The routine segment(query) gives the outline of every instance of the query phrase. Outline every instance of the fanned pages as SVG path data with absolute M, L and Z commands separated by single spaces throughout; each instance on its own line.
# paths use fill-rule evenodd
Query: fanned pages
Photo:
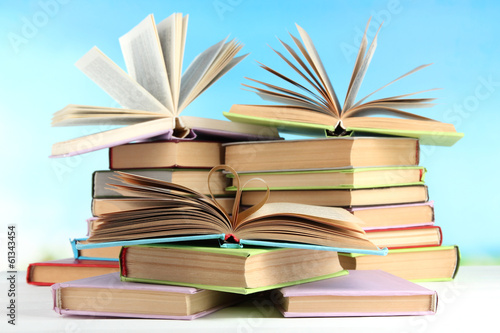
M 123 70 L 95 46 L 76 63 L 77 67 L 112 97 L 123 108 L 115 108 L 70 104 L 53 115 L 52 126 L 97 125 L 130 125 L 153 121 L 163 118 L 170 118 L 161 132 L 142 133 L 140 140 L 170 133 L 176 138 L 195 137 L 196 133 L 190 133 L 197 130 L 217 136 L 236 138 L 243 140 L 275 139 L 280 137 L 277 130 L 254 125 L 241 124 L 237 126 L 231 122 L 198 117 L 197 128 L 189 127 L 189 120 L 183 120 L 179 115 L 191 102 L 244 58 L 247 55 L 235 57 L 243 46 L 234 39 L 228 42 L 224 39 L 209 48 L 196 57 L 182 76 L 182 69 L 188 18 L 180 13 L 174 13 L 157 25 L 152 14 L 148 16 L 134 28 L 119 39 L 127 71 Z M 54 144 L 52 153 L 54 157 L 74 155 L 138 140 L 138 134 L 131 128 L 122 128 L 120 138 L 116 139 L 114 130 L 98 133 L 101 142 L 88 149 L 88 140 L 96 138 L 88 136 Z M 84 145 L 86 149 L 78 149 Z
M 287 65 L 293 69 L 292 74 L 299 75 L 299 81 L 280 71 L 259 63 L 262 68 L 285 83 L 291 85 L 291 89 L 249 78 L 247 79 L 262 86 L 243 85 L 265 100 L 279 104 L 269 105 L 249 105 L 237 104 L 232 106 L 229 112 L 224 112 L 225 116 L 232 121 L 277 127 L 284 132 L 309 135 L 327 136 L 347 135 L 353 132 L 363 132 L 419 138 L 422 144 L 451 146 L 462 137 L 464 133 L 457 133 L 453 125 L 442 122 L 401 110 L 405 109 L 424 108 L 433 106 L 432 102 L 435 98 L 415 98 L 411 96 L 433 89 L 372 100 L 367 99 L 388 86 L 430 65 L 428 64 L 419 66 L 360 99 L 356 99 L 362 83 L 377 46 L 377 38 L 380 27 L 369 46 L 366 34 L 370 23 L 369 19 L 362 39 L 343 105 L 341 105 L 318 53 L 310 37 L 304 29 L 297 25 L 301 40 L 290 34 L 292 39 L 299 51 L 294 50 L 291 46 L 280 40 L 289 54 L 290 58 L 277 51 L 272 49 Z M 300 88 L 300 93 L 295 90 Z
M 270 246 L 307 248 L 349 252 L 380 254 L 385 253 L 368 240 L 360 224 L 364 223 L 345 209 L 284 203 L 266 203 L 269 194 L 269 190 L 256 205 L 243 211 L 238 208 L 242 188 L 237 173 L 229 166 L 219 166 L 212 169 L 207 180 L 210 187 L 210 177 L 215 171 L 226 170 L 234 175 L 233 183 L 238 188 L 232 212 L 228 213 L 216 200 L 188 188 L 176 184 L 142 176 L 118 172 L 117 181 L 110 188 L 122 195 L 147 198 L 165 203 L 154 208 L 132 210 L 103 214 L 93 221 L 89 239 L 89 245 L 94 244 L 108 246 L 141 240 L 152 243 L 182 237 L 186 240 L 193 240 L 188 236 L 204 236 L 223 235 L 224 240 L 231 246 L 239 244 L 250 244 L 257 240 L 261 246 L 269 242 Z

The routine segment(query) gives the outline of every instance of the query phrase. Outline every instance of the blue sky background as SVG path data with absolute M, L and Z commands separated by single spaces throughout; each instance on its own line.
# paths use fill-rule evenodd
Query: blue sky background
M 90 217 L 92 171 L 108 168 L 107 151 L 102 151 L 67 159 L 49 159 L 51 145 L 56 142 L 91 133 L 97 128 L 50 128 L 51 114 L 69 103 L 108 106 L 116 106 L 115 102 L 74 66 L 75 62 L 93 46 L 97 46 L 124 69 L 118 39 L 152 12 L 158 22 L 174 12 L 190 14 L 184 64 L 188 65 L 197 54 L 228 35 L 245 43 L 244 51 L 251 55 L 213 86 L 185 110 L 183 114 L 219 118 L 235 103 L 261 103 L 257 96 L 240 88 L 245 75 L 259 80 L 270 78 L 256 64 L 255 59 L 275 68 L 283 68 L 283 64 L 267 45 L 283 52 L 276 37 L 291 43 L 288 32 L 298 35 L 295 22 L 305 28 L 312 38 L 341 101 L 345 95 L 361 34 L 369 17 L 373 17 L 371 31 L 384 20 L 377 49 L 358 96 L 363 96 L 418 65 L 429 63 L 433 65 L 387 89 L 379 97 L 439 87 L 443 89 L 426 95 L 438 98 L 438 105 L 420 114 L 453 124 L 466 136 L 452 148 L 423 146 L 421 164 L 429 169 L 426 178 L 431 198 L 436 204 L 436 223 L 443 228 L 444 244 L 459 244 L 465 261 L 476 263 L 497 262 L 500 255 L 498 206 L 500 201 L 498 176 L 495 171 L 499 161 L 498 135 L 500 92 L 500 51 L 498 17 L 500 6 L 496 1 L 292 1 L 222 0 L 206 1 L 101 1 L 42 0 L 38 1 L 1 1 L 0 6 L 0 98 L 2 147 L 2 216 L 0 238 L 5 247 L 7 225 L 15 223 L 18 233 L 18 266 L 20 270 L 33 261 L 71 256 L 68 239 L 86 235 L 85 219 Z M 6 255 L 1 256 L 2 269 L 6 269 Z

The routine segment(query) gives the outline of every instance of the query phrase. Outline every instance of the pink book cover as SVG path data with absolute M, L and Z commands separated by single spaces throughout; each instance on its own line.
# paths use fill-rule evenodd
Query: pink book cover
M 401 204 L 391 205 L 369 206 L 364 206 L 347 208 L 348 211 L 352 212 L 364 210 L 375 209 L 398 208 L 410 207 L 423 206 L 428 206 L 434 209 L 434 201 L 429 201 L 421 203 Z M 395 228 L 410 227 L 427 226 L 431 226 L 435 224 L 434 217 L 434 213 L 431 221 L 423 221 L 422 223 L 414 224 L 406 224 L 402 223 L 401 225 L 395 226 L 390 226 L 382 228 L 378 228 L 376 227 L 372 228 L 368 227 L 363 229 L 366 231 L 371 230 L 388 229 Z
M 437 307 L 437 293 L 431 290 L 414 283 L 381 270 L 351 270 L 348 275 L 283 288 L 279 289 L 283 297 L 318 296 L 396 296 L 429 295 L 432 297 L 432 305 L 430 310 L 426 311 L 410 311 L 388 312 L 381 311 L 365 312 L 301 312 L 288 312 L 281 308 L 279 309 L 285 317 L 323 317 L 352 316 L 389 316 L 412 315 L 424 315 L 435 314 Z
M 57 299 L 59 298 L 57 291 L 63 288 L 73 287 L 84 288 L 115 289 L 140 290 L 146 291 L 178 293 L 185 294 L 194 294 L 204 291 L 201 289 L 187 287 L 127 282 L 120 281 L 120 277 L 119 273 L 111 273 L 103 275 L 55 284 L 51 286 L 51 290 L 53 299 L 53 307 L 54 311 L 62 315 L 76 315 L 93 316 L 116 317 L 144 318 L 159 319 L 171 319 L 192 320 L 207 315 L 227 306 L 234 304 L 234 301 L 229 303 L 217 306 L 210 309 L 193 314 L 184 316 L 174 315 L 158 315 L 137 313 L 123 313 L 99 311 L 91 311 L 83 310 L 83 311 L 60 308 L 61 301 Z

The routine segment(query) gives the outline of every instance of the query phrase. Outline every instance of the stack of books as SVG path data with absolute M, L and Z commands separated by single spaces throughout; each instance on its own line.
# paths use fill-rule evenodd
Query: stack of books
M 52 285 L 54 310 L 61 314 L 178 319 L 193 319 L 240 301 L 248 294 L 277 291 L 276 305 L 286 317 L 421 315 L 436 313 L 437 294 L 408 280 L 443 280 L 453 278 L 458 266 L 458 247 L 442 247 L 442 232 L 434 223 L 434 212 L 424 180 L 425 168 L 419 165 L 419 144 L 453 145 L 462 136 L 453 126 L 405 112 L 398 109 L 430 106 L 431 98 L 412 98 L 415 93 L 364 102 L 370 95 L 356 102 L 356 96 L 375 49 L 376 35 L 369 49 L 365 32 L 344 104 L 340 104 L 311 39 L 302 27 L 298 27 L 302 41 L 292 36 L 299 51 L 282 42 L 292 59 L 275 52 L 309 84 L 309 88 L 264 65 L 264 69 L 307 93 L 307 95 L 252 79 L 265 88 L 248 86 L 265 99 L 282 105 L 235 105 L 225 115 L 231 122 L 180 116 L 180 112 L 197 96 L 244 57 L 234 57 L 242 46 L 234 42 L 220 42 L 199 55 L 180 78 L 187 18 L 176 14 L 156 25 L 151 15 L 120 39 L 129 75 L 94 47 L 77 66 L 113 97 L 124 108 L 110 108 L 70 105 L 54 115 L 53 125 L 99 124 L 108 123 L 128 126 L 56 144 L 52 152 L 54 156 L 68 156 L 110 147 L 110 169 L 95 172 L 93 176 L 93 199 L 89 238 L 75 241 L 75 253 L 86 258 L 107 258 L 100 250 L 89 255 L 78 251 L 111 249 L 120 271 Z M 279 140 L 278 129 L 285 132 L 335 137 L 303 140 Z M 106 305 L 96 301 L 103 288 L 112 295 Z M 406 118 L 367 117 L 378 113 Z M 421 66 L 402 76 L 397 80 L 425 67 Z

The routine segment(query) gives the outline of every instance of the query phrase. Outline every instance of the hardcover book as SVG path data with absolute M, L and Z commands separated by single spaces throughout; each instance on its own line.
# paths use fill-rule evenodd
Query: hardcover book
M 349 271 L 349 275 L 278 289 L 282 298 L 279 308 L 285 317 L 338 317 L 424 315 L 436 314 L 438 302 L 438 294 L 434 291 L 380 270 L 366 270 L 364 271 Z
M 365 30 L 343 105 L 341 105 L 317 51 L 309 35 L 304 29 L 297 25 L 302 42 L 292 34 L 291 36 L 299 51 L 294 50 L 291 46 L 279 40 L 291 56 L 287 58 L 280 52 L 274 51 L 293 71 L 301 81 L 282 73 L 280 69 L 273 69 L 261 63 L 261 67 L 281 80 L 286 85 L 280 86 L 252 79 L 246 78 L 263 87 L 258 87 L 242 84 L 265 100 L 280 104 L 276 105 L 234 105 L 224 115 L 232 121 L 277 127 L 281 130 L 301 134 L 321 136 L 330 135 L 345 135 L 353 132 L 414 137 L 419 139 L 422 144 L 451 146 L 463 137 L 463 133 L 457 133 L 453 125 L 428 118 L 402 110 L 431 107 L 434 98 L 418 98 L 412 97 L 425 91 L 422 91 L 384 98 L 369 100 L 372 95 L 395 82 L 428 66 L 422 65 L 397 78 L 361 99 L 355 101 L 377 45 L 378 30 L 369 48 Z
M 419 162 L 419 143 L 417 139 L 403 138 L 370 138 L 366 137 L 346 138 L 338 138 L 316 139 L 228 143 L 223 145 L 225 149 L 225 164 L 233 168 L 238 172 L 277 171 L 285 171 L 310 169 L 339 168 L 379 167 L 396 166 L 417 166 Z
M 392 228 L 384 229 L 366 230 L 367 237 L 376 245 L 383 248 L 385 247 L 389 249 L 410 248 L 436 246 L 440 246 L 443 240 L 442 231 L 439 226 L 420 226 L 418 227 Z
M 75 238 L 70 240 L 71 245 L 73 253 L 75 259 L 84 260 L 97 260 L 114 261 L 118 261 L 121 246 L 84 249 L 77 249 L 77 244 L 87 244 L 87 236 L 82 238 Z
M 210 195 L 210 190 L 207 181 L 208 174 L 210 170 L 188 169 L 131 169 L 125 171 L 128 173 L 147 177 L 164 181 L 175 183 L 192 189 L 203 194 Z M 111 186 L 121 183 L 116 179 L 117 173 L 112 170 L 98 170 L 93 173 L 92 182 L 92 196 L 97 199 L 108 198 L 119 198 L 123 196 L 109 188 Z M 210 185 L 213 195 L 218 196 L 229 196 L 232 195 L 225 190 L 229 182 L 225 175 L 221 172 L 214 174 Z
M 156 168 L 187 168 L 210 169 L 217 165 L 223 164 L 224 158 L 224 150 L 221 142 L 171 140 L 167 141 L 163 141 L 145 142 L 121 145 L 109 148 L 109 169 L 139 169 L 143 168 L 147 169 Z
M 143 282 L 161 284 L 179 285 L 233 293 L 248 294 L 266 290 L 338 276 L 346 274 L 340 265 L 337 252 L 296 249 L 272 248 L 238 248 L 234 249 L 200 246 L 156 244 L 123 247 L 120 257 L 121 276 L 122 281 Z
M 428 189 L 426 185 L 412 185 L 410 186 L 398 186 L 371 188 L 345 189 L 328 189 L 324 190 L 316 189 L 307 190 L 297 189 L 292 190 L 284 189 L 270 191 L 268 203 L 279 203 L 283 202 L 299 204 L 338 207 L 347 207 L 389 205 L 413 203 L 422 203 L 428 201 L 429 197 L 428 193 Z M 246 189 L 242 192 L 241 199 L 241 205 L 255 205 L 260 199 L 266 191 Z
M 193 139 L 198 131 L 217 137 L 227 137 L 241 140 L 269 138 L 279 138 L 276 129 L 256 125 L 238 124 L 220 120 L 180 115 L 183 110 L 197 97 L 243 59 L 245 56 L 235 57 L 243 46 L 233 39 L 227 43 L 227 38 L 210 47 L 196 57 L 181 76 L 188 19 L 180 13 L 175 13 L 156 25 L 153 15 L 148 16 L 130 31 L 120 38 L 120 44 L 128 73 L 123 70 L 95 46 L 75 64 L 78 68 L 113 98 L 122 108 L 90 106 L 70 104 L 53 115 L 52 126 L 95 125 L 128 125 L 54 144 L 52 150 L 52 157 L 69 156 L 159 136 Z
M 119 271 L 119 265 L 118 261 L 97 260 L 87 260 L 70 258 L 56 260 L 32 263 L 27 268 L 26 280 L 28 284 L 44 286 L 49 286 L 55 283 L 64 282 L 89 277 L 110 273 L 117 272 Z
M 187 287 L 138 283 L 132 283 L 120 281 L 119 272 L 55 284 L 51 287 L 53 298 L 53 310 L 62 315 L 73 315 L 119 317 L 158 319 L 173 319 L 192 320 L 209 314 L 241 300 L 241 296 L 232 294 Z M 107 296 L 103 302 L 103 295 Z
M 314 169 L 290 171 L 285 170 L 281 171 L 239 172 L 239 177 L 242 182 L 247 184 L 246 189 L 263 190 L 262 182 L 256 181 L 250 181 L 252 177 L 261 179 L 273 190 L 300 189 L 308 190 L 315 189 L 338 189 L 367 188 L 410 185 L 416 185 L 423 184 L 426 171 L 424 167 L 414 166 L 400 167 L 357 168 L 321 169 Z M 234 187 L 229 187 L 228 190 L 234 190 Z M 229 178 L 233 179 L 232 175 L 228 174 Z
M 435 220 L 434 213 L 434 201 L 427 201 L 429 202 L 410 204 L 389 205 L 377 206 L 368 206 L 354 207 L 349 209 L 350 212 L 364 221 L 363 229 L 366 231 L 368 230 L 406 227 L 429 226 L 434 225 Z
M 345 253 L 339 253 L 339 258 L 343 268 L 350 270 L 365 270 L 380 269 L 392 274 L 414 282 L 425 282 L 448 281 L 454 279 L 458 271 L 460 263 L 460 254 L 458 246 L 439 246 L 389 250 L 387 256 L 382 257 L 378 256 L 361 255 Z

